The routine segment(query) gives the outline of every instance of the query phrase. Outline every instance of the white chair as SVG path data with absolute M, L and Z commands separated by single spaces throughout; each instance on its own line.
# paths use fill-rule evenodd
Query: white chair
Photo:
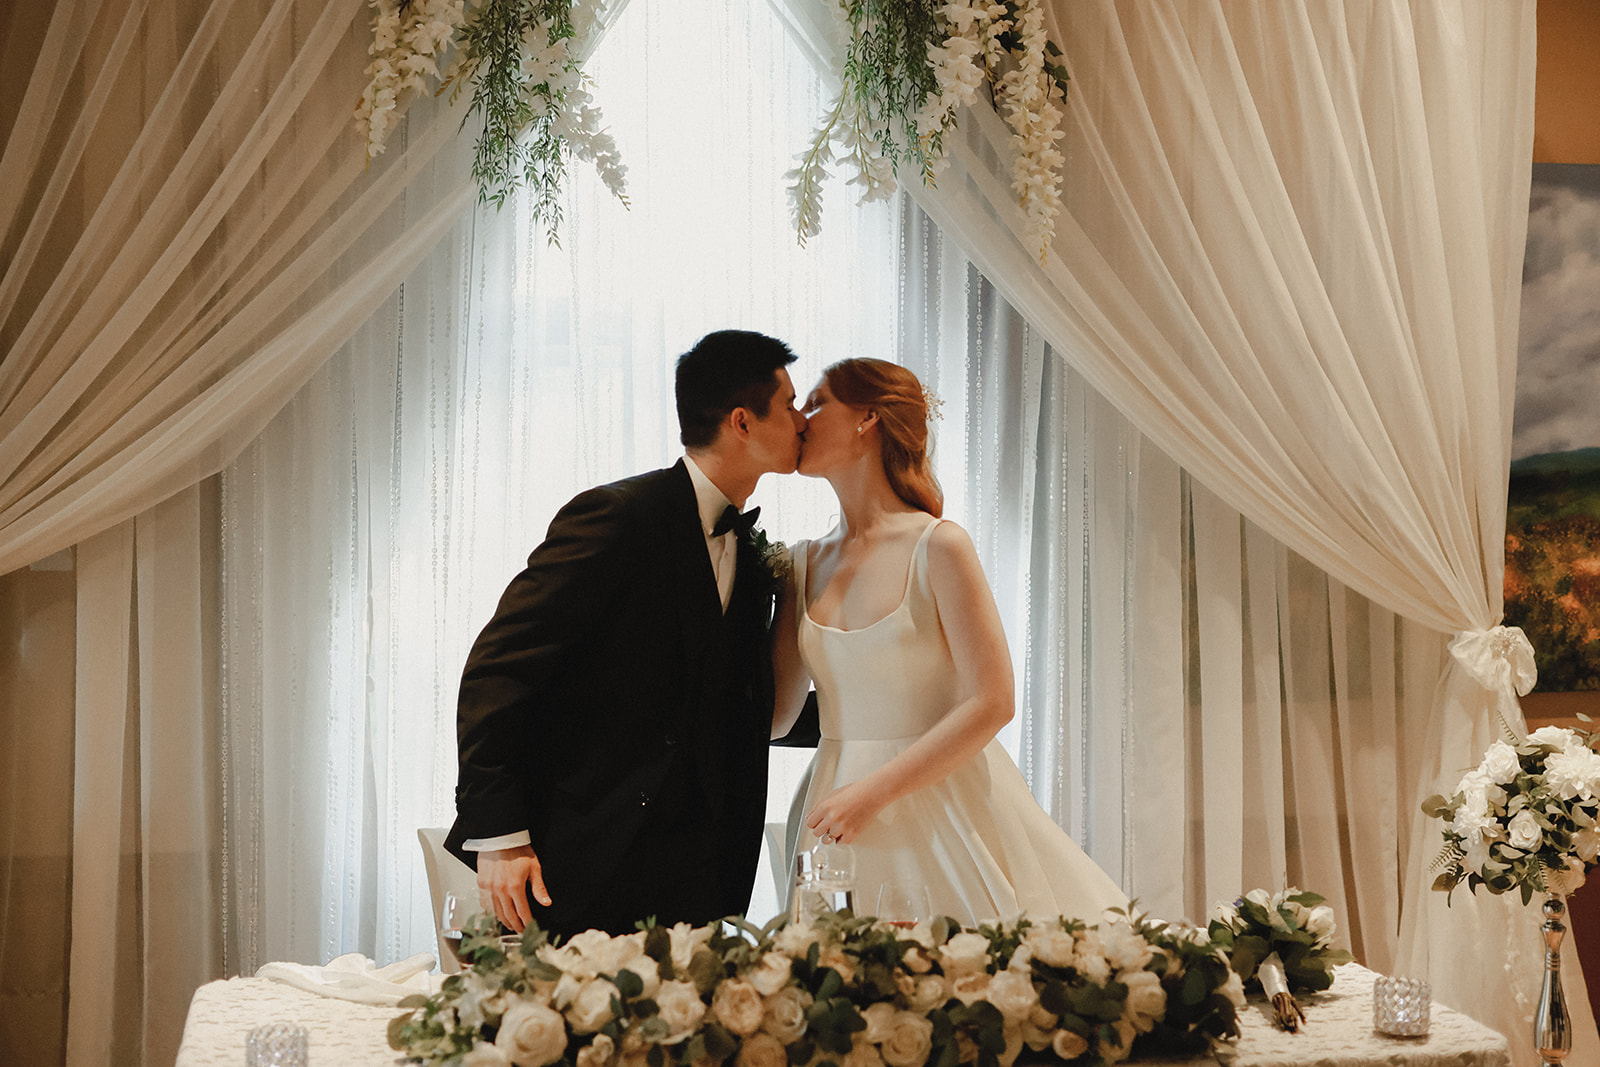
M 444 849 L 447 829 L 437 827 L 423 827 L 417 831 L 422 850 L 432 906 L 431 916 L 438 942 L 440 971 L 445 974 L 457 973 L 460 968 L 440 928 L 440 921 L 446 892 L 451 891 L 469 900 L 477 899 L 476 873 Z

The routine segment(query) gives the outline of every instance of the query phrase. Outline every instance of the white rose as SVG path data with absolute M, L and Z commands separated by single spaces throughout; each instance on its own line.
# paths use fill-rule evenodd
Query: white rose
M 511 1061 L 507 1058 L 506 1054 L 494 1045 L 485 1043 L 480 1040 L 475 1042 L 473 1049 L 464 1055 L 461 1060 L 461 1067 L 511 1067 Z
M 884 1061 L 877 1046 L 863 1039 L 861 1035 L 857 1033 L 852 1042 L 852 1048 L 840 1061 L 840 1067 L 884 1067 Z
M 1106 958 L 1106 951 L 1097 933 L 1087 930 L 1078 938 L 1072 966 L 1081 975 L 1098 984 L 1104 984 L 1110 977 L 1111 967 Z
M 828 967 L 836 971 L 844 981 L 849 981 L 853 978 L 855 971 L 855 962 L 843 949 L 837 946 L 831 946 L 820 954 L 819 961 L 820 966 Z
M 1493 783 L 1503 786 L 1512 782 L 1521 769 L 1519 758 L 1514 748 L 1503 741 L 1495 741 L 1490 745 L 1479 768 Z
M 902 957 L 902 964 L 905 969 L 912 974 L 918 975 L 925 974 L 931 970 L 932 963 L 922 946 L 915 946 L 906 950 Z
M 665 1044 L 678 1043 L 690 1036 L 699 1025 L 706 1011 L 706 1007 L 692 982 L 682 981 L 663 982 L 656 998 L 660 1018 L 668 1025 L 670 1035 L 660 1043 Z
M 759 1032 L 743 1039 L 735 1061 L 735 1067 L 788 1067 L 787 1052 L 783 1043 L 777 1038 L 765 1032 Z
M 1001 1012 L 1008 1024 L 1019 1024 L 1030 1016 L 1034 1007 L 1038 1005 L 1038 997 L 1029 974 L 1024 970 L 1012 967 L 995 975 L 989 985 L 986 1000 Z
M 1265 909 L 1271 909 L 1272 904 L 1271 897 L 1265 889 L 1258 888 L 1252 890 L 1245 894 L 1245 899 L 1260 906 Z
M 495 1045 L 515 1067 L 545 1067 L 561 1059 L 565 1051 L 567 1040 L 566 1026 L 560 1014 L 546 1006 L 519 1000 L 509 1007 L 501 1019 Z
M 603 1033 L 597 1033 L 591 1043 L 578 1051 L 574 1067 L 609 1067 L 615 1055 L 615 1045 L 611 1037 Z
M 917 1013 L 925 1013 L 943 1005 L 950 999 L 951 993 L 948 979 L 942 975 L 932 974 L 916 976 L 912 992 L 908 996 L 910 1008 Z
M 1100 1055 L 1106 1064 L 1114 1064 L 1127 1059 L 1131 1052 L 1131 1048 L 1136 1032 L 1132 1024 L 1126 1020 L 1118 1020 L 1113 1026 L 1117 1035 L 1117 1041 L 1113 1042 L 1102 1041 L 1099 1048 Z
M 964 1004 L 969 1006 L 978 1001 L 987 999 L 988 990 L 991 980 L 988 974 L 980 972 L 963 974 L 955 978 L 952 984 L 952 994 Z
M 952 937 L 942 948 L 942 960 L 945 972 L 950 975 L 967 974 L 986 969 L 988 964 L 990 941 L 984 935 L 972 932 L 962 932 Z
M 1241 976 L 1229 968 L 1228 977 L 1220 991 L 1238 1010 L 1244 1008 L 1246 1003 L 1243 982 Z
M 810 923 L 791 923 L 780 929 L 774 939 L 774 945 L 777 950 L 795 959 L 802 959 L 807 956 L 811 945 L 819 941 L 819 934 Z
M 1033 956 L 1049 966 L 1063 968 L 1071 965 L 1075 944 L 1073 936 L 1055 924 L 1048 926 L 1031 929 L 1026 936 L 1024 943 L 1031 949 Z
M 1531 812 L 1525 809 L 1512 817 L 1508 826 L 1508 841 L 1512 847 L 1525 851 L 1535 850 L 1542 841 L 1542 830 Z
M 1007 1024 L 1003 1030 L 1006 1044 L 1004 1049 L 998 1056 L 999 1067 L 1012 1067 L 1025 1046 L 1021 1024 Z
M 1059 1058 L 1066 1061 L 1070 1061 L 1082 1055 L 1088 1051 L 1088 1043 L 1082 1036 L 1071 1030 L 1062 1029 L 1055 1032 L 1052 1037 L 1050 1046 L 1054 1054 Z
M 1591 827 L 1580 830 L 1573 837 L 1573 847 L 1579 859 L 1588 864 L 1593 864 L 1600 855 L 1600 828 Z
M 1152 948 L 1143 935 L 1130 924 L 1125 922 L 1114 922 L 1101 927 L 1100 936 L 1107 960 L 1116 971 L 1131 971 L 1143 969 L 1152 957 Z
M 593 1034 L 615 1017 L 612 1006 L 612 999 L 621 997 L 615 986 L 609 981 L 597 978 L 584 985 L 565 1012 L 574 1032 L 578 1034 Z
M 789 956 L 776 952 L 768 952 L 762 958 L 759 964 L 748 973 L 747 979 L 762 996 L 771 996 L 787 985 L 791 977 L 792 961 Z
M 1573 743 L 1576 735 L 1570 729 L 1552 726 L 1545 726 L 1528 735 L 1528 741 L 1536 744 L 1553 746 L 1557 749 L 1562 749 Z
M 806 1013 L 812 1002 L 811 994 L 795 986 L 790 986 L 765 999 L 761 1029 L 786 1045 L 798 1040 L 805 1033 L 807 1026 Z
M 571 1003 L 583 987 L 583 982 L 572 973 L 563 973 L 556 983 L 551 993 L 551 1002 L 556 1009 L 564 1011 Z
M 857 1035 L 864 1040 L 874 1044 L 879 1044 L 886 1040 L 891 1030 L 892 1021 L 897 1011 L 891 1002 L 879 1002 L 869 1006 L 860 1013 L 866 1024 L 866 1028 Z
M 679 971 L 685 970 L 689 965 L 695 950 L 709 940 L 713 929 L 709 926 L 695 928 L 683 921 L 669 928 L 670 953 L 674 968 Z
M 1329 906 L 1325 905 L 1318 905 L 1312 909 L 1306 923 L 1306 929 L 1319 941 L 1324 941 L 1332 936 L 1336 927 L 1334 910 Z
M 1236 929 L 1239 921 L 1239 914 L 1237 906 L 1232 902 L 1220 901 L 1214 905 L 1211 916 L 1212 920 L 1220 923 L 1232 929 Z
M 1164 1014 L 1166 1003 L 1166 994 L 1157 975 L 1149 971 L 1140 971 L 1135 973 L 1119 975 L 1119 979 L 1127 988 L 1125 1010 L 1136 1030 L 1141 1033 L 1149 1031 Z
M 629 971 L 641 980 L 642 989 L 640 996 L 647 998 L 653 998 L 659 990 L 661 980 L 658 965 L 652 958 L 641 953 L 621 964 L 614 973 L 619 974 L 623 971 Z
M 719 983 L 714 992 L 711 1007 L 718 1021 L 731 1032 L 742 1037 L 752 1034 L 760 1029 L 765 1011 L 762 996 L 751 982 L 735 979 L 729 979 Z
M 922 1067 L 930 1054 L 933 1023 L 923 1016 L 907 1011 L 901 1011 L 896 1013 L 891 1023 L 889 1035 L 880 1046 L 883 1059 L 891 1067 Z

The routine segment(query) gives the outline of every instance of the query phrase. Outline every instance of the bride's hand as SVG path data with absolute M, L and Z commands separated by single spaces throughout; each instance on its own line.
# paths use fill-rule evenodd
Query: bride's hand
M 833 790 L 807 815 L 806 824 L 819 838 L 830 836 L 838 842 L 848 844 L 860 834 L 886 804 L 889 798 L 880 796 L 869 778 Z

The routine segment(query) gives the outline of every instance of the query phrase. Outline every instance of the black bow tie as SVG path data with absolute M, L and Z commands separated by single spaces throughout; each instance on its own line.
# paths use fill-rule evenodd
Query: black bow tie
M 760 508 L 756 507 L 742 513 L 734 506 L 730 504 L 725 509 L 714 525 L 711 536 L 718 537 L 735 530 L 741 535 L 746 534 L 755 526 L 760 513 Z

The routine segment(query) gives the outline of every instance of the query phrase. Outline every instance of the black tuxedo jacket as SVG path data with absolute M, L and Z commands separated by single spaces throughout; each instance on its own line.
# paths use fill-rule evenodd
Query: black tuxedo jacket
M 745 909 L 756 873 L 763 827 L 772 691 L 769 639 L 774 590 L 752 544 L 740 538 L 734 589 L 723 613 L 688 471 L 681 460 L 676 466 L 585 491 L 561 509 L 525 569 L 512 581 L 468 657 L 459 695 L 457 817 L 446 846 L 473 866 L 477 855 L 460 849 L 461 841 L 528 830 L 554 904 L 532 907 L 540 926 L 564 935 L 594 927 L 627 933 L 639 919 L 703 922 Z

